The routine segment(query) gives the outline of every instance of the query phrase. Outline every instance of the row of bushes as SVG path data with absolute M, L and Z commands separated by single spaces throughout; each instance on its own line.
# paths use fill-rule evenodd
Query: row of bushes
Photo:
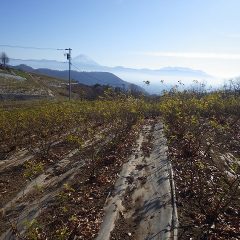
M 237 162 L 240 156 L 239 147 L 240 115 L 240 96 L 235 94 L 219 92 L 199 95 L 192 92 L 181 93 L 177 92 L 174 94 L 165 94 L 159 106 L 165 122 L 165 131 L 168 139 L 170 156 L 173 162 L 175 176 L 178 207 L 180 219 L 180 236 L 184 239 L 188 238 L 205 239 L 236 239 L 239 233 L 239 199 L 240 193 L 239 189 L 240 183 L 240 168 Z M 224 158 L 226 153 L 228 157 L 232 156 L 227 165 Z
M 7 153 L 17 148 L 25 148 L 38 149 L 42 151 L 42 153 L 46 154 L 53 143 L 59 141 L 69 139 L 69 136 L 76 136 L 81 137 L 83 141 L 87 135 L 96 134 L 100 126 L 103 130 L 107 126 L 119 125 L 119 121 L 126 122 L 132 122 L 132 120 L 142 116 L 150 109 L 149 105 L 140 100 L 134 99 L 130 97 L 125 99 L 108 100 L 88 101 L 59 102 L 43 103 L 34 107 L 22 108 L 8 110 L 0 109 L 0 151 L 2 154 Z

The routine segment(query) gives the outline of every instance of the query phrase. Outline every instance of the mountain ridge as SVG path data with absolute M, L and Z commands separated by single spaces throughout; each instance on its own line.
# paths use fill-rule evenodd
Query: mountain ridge
M 212 77 L 212 76 L 205 72 L 201 70 L 184 67 L 172 66 L 164 67 L 157 69 L 140 68 L 140 69 L 121 66 L 110 67 L 102 65 L 101 65 L 87 56 L 82 54 L 81 54 L 74 57 L 72 58 L 72 62 L 77 65 L 81 64 L 80 68 L 81 68 L 82 71 L 92 70 L 90 71 L 97 71 L 101 69 L 104 70 L 104 69 L 111 70 L 119 70 L 134 71 L 138 71 L 143 72 L 143 71 L 156 73 L 157 72 L 162 72 L 169 71 L 169 74 L 174 71 L 178 71 L 184 73 L 188 72 L 194 74 L 200 74 L 203 76 L 208 77 Z M 31 65 L 38 64 L 36 63 L 43 64 L 46 62 L 49 64 L 50 63 L 64 64 L 65 69 L 66 68 L 68 67 L 67 62 L 63 61 L 52 60 L 46 59 L 13 59 L 15 58 L 11 59 L 11 64 L 14 65 L 20 65 L 19 62 L 22 62 L 22 64 L 26 63 L 25 65 L 32 67 Z M 56 66 L 54 66 L 54 70 L 58 68 L 57 67 L 61 66 L 61 70 L 66 70 L 60 65 Z M 52 69 L 52 65 L 45 68 Z M 93 67 L 97 68 L 95 69 L 87 69 Z
M 134 90 L 139 92 L 146 93 L 144 89 L 134 84 L 125 81 L 113 74 L 109 72 L 83 72 L 71 70 L 71 78 L 79 83 L 84 84 L 90 86 L 92 86 L 96 84 L 104 85 L 108 85 L 114 87 L 116 87 L 127 90 Z M 41 68 L 35 69 L 26 65 L 21 64 L 23 65 L 14 66 L 14 68 L 30 72 L 39 73 L 47 76 L 56 77 L 61 79 L 68 80 L 69 73 L 68 70 L 58 71 L 60 70 L 54 70 L 46 68 Z
M 165 67 L 158 69 L 151 69 L 143 68 L 141 69 L 129 68 L 121 66 L 110 67 L 101 65 L 85 55 L 81 54 L 77 56 L 72 58 L 72 70 L 75 70 L 79 72 L 109 72 L 126 81 L 133 84 L 145 89 L 145 91 L 149 92 L 153 94 L 160 94 L 164 90 L 169 89 L 174 86 L 180 81 L 187 87 L 191 86 L 193 84 L 193 80 L 197 80 L 199 82 L 211 82 L 211 84 L 217 85 L 216 78 L 208 74 L 203 71 L 184 67 Z M 11 65 L 15 66 L 17 65 L 24 64 L 29 66 L 35 69 L 44 68 L 61 71 L 68 70 L 68 62 L 62 62 L 54 60 L 31 60 L 11 59 Z M 146 80 L 150 82 L 150 86 L 145 84 Z M 162 84 L 162 80 L 164 80 L 164 85 Z

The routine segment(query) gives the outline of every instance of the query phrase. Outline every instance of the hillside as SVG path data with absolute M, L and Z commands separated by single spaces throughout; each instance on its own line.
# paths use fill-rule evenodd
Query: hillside
M 68 81 L 57 77 L 52 77 L 44 74 L 32 72 L 32 68 L 24 66 L 24 70 L 14 69 L 15 68 L 5 69 L 0 69 L 0 99 L 4 100 L 7 99 L 20 100 L 43 99 L 49 98 L 58 99 L 64 99 L 68 97 Z M 95 99 L 99 96 L 103 95 L 105 90 L 109 87 L 98 84 L 91 86 L 72 81 L 72 99 Z M 86 74 L 87 77 L 85 79 L 91 80 L 91 77 Z M 102 75 L 104 78 L 108 76 L 108 73 Z
M 71 79 L 72 79 L 77 82 L 85 85 L 92 86 L 96 84 L 104 85 L 108 85 L 115 88 L 120 88 L 126 90 L 132 90 L 144 93 L 146 93 L 144 89 L 134 84 L 132 84 L 123 80 L 115 75 L 109 72 L 82 72 L 71 70 Z M 62 71 L 54 70 L 46 68 L 42 68 L 34 69 L 26 65 L 18 65 L 20 66 L 16 66 L 13 68 L 19 69 L 25 71 L 41 74 L 48 76 L 49 76 L 66 80 L 68 80 L 69 74 L 68 70 Z
M 80 83 L 87 85 L 96 85 L 94 84 L 109 85 L 115 87 L 121 87 L 121 89 L 124 85 L 128 86 L 129 84 L 113 74 L 108 72 L 80 72 L 72 70 L 71 71 L 71 78 Z M 60 71 L 48 69 L 37 69 L 35 70 L 31 70 L 34 72 L 54 77 L 57 77 L 63 79 L 68 79 L 68 70 L 66 71 Z

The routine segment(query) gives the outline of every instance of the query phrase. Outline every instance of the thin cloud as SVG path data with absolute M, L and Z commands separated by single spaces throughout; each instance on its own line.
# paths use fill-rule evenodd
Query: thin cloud
M 217 53 L 205 53 L 191 52 L 193 53 L 185 52 L 141 52 L 140 55 L 152 56 L 157 57 L 171 57 L 180 58 L 199 59 L 210 59 L 235 60 L 240 60 L 240 54 L 235 54 Z
M 236 39 L 240 39 L 240 33 L 236 33 L 234 34 L 228 34 L 227 37 L 230 38 Z

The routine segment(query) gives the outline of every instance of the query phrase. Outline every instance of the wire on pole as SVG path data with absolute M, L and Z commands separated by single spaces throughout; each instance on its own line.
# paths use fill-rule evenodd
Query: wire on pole
M 69 63 L 69 101 L 71 98 L 71 53 L 72 49 L 70 48 L 60 49 L 62 48 L 48 48 L 40 47 L 26 46 L 16 45 L 0 44 L 0 47 L 17 48 L 27 49 L 42 50 L 52 50 L 59 51 L 57 50 L 63 51 L 61 50 L 68 51 L 67 55 L 67 59 Z
M 28 49 L 41 50 L 55 50 L 53 51 L 60 50 L 66 50 L 64 49 L 53 48 L 45 47 L 47 48 L 42 47 L 26 46 L 16 45 L 0 44 L 0 47 L 16 48 Z

